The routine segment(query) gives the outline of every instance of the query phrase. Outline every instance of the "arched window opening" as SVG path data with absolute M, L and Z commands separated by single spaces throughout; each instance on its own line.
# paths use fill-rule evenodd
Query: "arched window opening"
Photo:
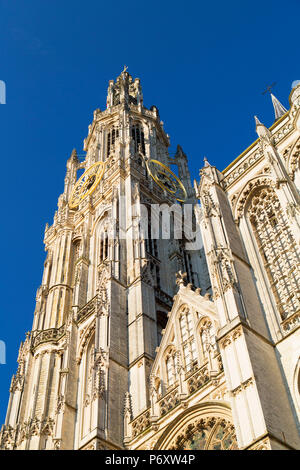
M 132 126 L 131 133 L 132 138 L 134 142 L 135 153 L 136 152 L 141 152 L 144 156 L 145 154 L 145 145 L 144 132 L 141 126 L 137 124 L 136 124 Z
M 193 320 L 192 313 L 188 309 L 184 309 L 179 319 L 180 328 L 184 360 L 186 372 L 189 372 L 197 363 L 197 350 L 195 341 L 194 337 L 193 324 Z
M 81 244 L 80 240 L 77 240 L 73 245 L 73 250 L 74 262 L 75 262 L 80 258 L 81 250 Z
M 210 352 L 214 354 L 217 350 L 217 345 L 216 340 L 215 329 L 210 319 L 205 317 L 202 321 L 200 331 L 201 338 L 201 342 L 204 358 L 209 359 Z
M 166 368 L 167 383 L 168 387 L 172 387 L 175 383 L 177 379 L 177 358 L 176 351 L 173 349 L 167 354 L 165 362 Z
M 174 440 L 173 445 L 170 446 L 170 450 L 238 450 L 238 447 L 236 439 L 235 430 L 233 424 L 223 418 L 215 417 L 209 417 L 199 420 L 201 421 L 189 425 L 189 430 L 184 429 L 178 434 Z
M 147 229 L 147 237 L 145 233 L 146 251 L 152 256 L 158 258 L 159 256 L 158 247 L 158 243 L 156 238 L 152 238 L 151 221 L 151 207 L 147 206 L 148 218 L 148 222 L 146 220 L 146 223 L 148 223 Z
M 104 231 L 101 236 L 100 240 L 99 257 L 99 262 L 101 262 L 107 259 L 108 257 L 108 236 L 107 231 Z
M 117 127 L 113 127 L 108 131 L 107 136 L 107 153 L 106 151 L 107 159 L 114 150 L 116 141 L 119 137 L 119 130 Z
M 282 208 L 278 198 L 275 192 L 272 188 L 263 188 L 254 195 L 248 207 L 248 215 L 257 244 L 262 261 L 270 283 L 271 288 L 282 320 L 296 312 L 299 308 L 299 289 L 300 285 L 299 258 L 299 251 L 292 233 L 290 229 L 287 217 Z
M 186 250 L 183 250 L 184 256 L 185 265 L 185 269 L 187 274 L 187 281 L 190 283 L 194 284 L 194 282 L 192 266 L 191 256 L 190 253 L 187 253 Z

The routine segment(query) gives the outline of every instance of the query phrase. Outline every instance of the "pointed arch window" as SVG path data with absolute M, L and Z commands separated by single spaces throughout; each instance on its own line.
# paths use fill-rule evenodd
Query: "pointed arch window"
M 176 351 L 173 349 L 167 354 L 165 362 L 166 370 L 167 381 L 168 387 L 172 387 L 175 383 L 177 379 L 177 369 L 176 364 L 177 366 L 177 360 Z
M 200 332 L 202 349 L 204 357 L 207 359 L 209 358 L 209 354 L 211 351 L 214 355 L 217 350 L 217 346 L 216 339 L 215 330 L 214 326 L 212 322 L 209 318 L 203 318 L 201 321 L 201 325 Z
M 114 126 L 110 128 L 107 134 L 107 153 L 106 151 L 107 158 L 108 158 L 115 148 L 115 144 L 117 140 L 119 137 L 119 128 Z
M 185 249 L 183 251 L 185 264 L 187 276 L 187 281 L 190 283 L 194 283 L 193 273 L 192 262 L 190 253 L 187 253 Z
M 299 266 L 300 257 L 299 250 L 289 226 L 288 220 L 286 215 L 282 209 L 280 202 L 273 188 L 265 187 L 256 192 L 253 196 L 248 207 L 247 212 L 258 247 L 261 258 L 270 283 L 271 288 L 282 320 L 296 312 L 299 308 L 300 275 Z
M 80 240 L 78 240 L 74 243 L 73 247 L 74 259 L 75 262 L 79 259 L 81 251 L 81 244 Z
M 142 152 L 143 155 L 145 155 L 145 141 L 143 128 L 140 125 L 136 124 L 132 126 L 131 133 L 132 138 L 134 142 L 135 150 L 135 152 L 139 152 L 138 151 Z
M 99 259 L 100 263 L 101 262 L 108 258 L 108 237 L 107 230 L 106 230 L 102 232 L 100 240 Z
M 197 350 L 195 341 L 194 337 L 193 318 L 192 312 L 186 308 L 181 314 L 179 320 L 181 337 L 185 367 L 186 371 L 189 372 L 197 362 Z

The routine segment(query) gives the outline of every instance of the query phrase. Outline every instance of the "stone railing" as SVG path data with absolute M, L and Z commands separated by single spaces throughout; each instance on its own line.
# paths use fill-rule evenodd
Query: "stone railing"
M 86 318 L 90 315 L 95 312 L 97 304 L 97 295 L 91 299 L 87 304 L 78 311 L 76 321 L 79 322 Z
M 287 334 L 289 333 L 300 325 L 300 313 L 299 311 L 289 316 L 282 322 L 282 326 L 285 334 Z
M 159 404 L 160 416 L 164 416 L 166 414 L 178 405 L 180 404 L 180 400 L 178 391 L 178 387 L 177 387 L 171 391 L 159 400 Z
M 45 435 L 49 436 L 53 436 L 55 421 L 52 417 L 42 418 L 38 417 L 34 417 L 27 421 L 19 423 L 15 427 L 3 425 L 0 434 L 0 450 L 13 450 L 17 448 L 25 440 L 30 440 L 31 437 Z
M 197 370 L 188 380 L 188 388 L 189 394 L 190 394 L 201 388 L 208 383 L 210 379 L 208 371 L 207 365 L 204 365 L 204 366 Z
M 150 426 L 150 409 L 148 409 L 134 419 L 131 424 L 132 433 L 132 437 L 135 437 L 140 434 Z
M 186 399 L 190 395 L 211 382 L 211 378 L 208 371 L 208 363 L 205 363 L 201 368 L 194 369 L 186 375 L 186 381 L 188 388 L 188 395 L 180 398 L 179 391 L 179 387 L 178 383 L 175 383 L 172 389 L 167 390 L 164 395 L 157 396 L 155 402 L 158 406 L 157 416 L 155 416 L 155 421 L 160 418 L 166 415 L 175 408 L 182 403 L 182 399 Z M 131 439 L 135 438 L 150 427 L 152 414 L 150 406 L 149 408 L 133 419 L 130 423 L 131 435 Z M 221 374 L 223 370 L 223 367 L 220 354 L 216 357 L 218 364 L 218 370 L 217 375 Z
M 250 169 L 259 159 L 263 156 L 260 150 L 255 147 L 253 151 L 247 155 L 247 156 L 244 160 L 242 159 L 240 164 L 233 170 L 228 173 L 222 181 L 222 184 L 224 188 L 225 189 L 237 180 L 240 176 L 244 174 L 246 170 Z
M 38 330 L 35 332 L 33 337 L 32 342 L 31 348 L 34 349 L 39 345 L 42 343 L 52 342 L 56 342 L 62 338 L 64 336 L 66 327 L 64 323 L 60 328 L 52 328 L 45 330 L 40 331 Z

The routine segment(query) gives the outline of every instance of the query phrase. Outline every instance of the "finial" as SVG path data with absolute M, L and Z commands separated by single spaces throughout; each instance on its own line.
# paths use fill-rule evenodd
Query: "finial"
M 71 156 L 71 158 L 76 159 L 77 157 L 77 151 L 75 147 L 72 151 Z
M 210 167 L 211 166 L 206 157 L 205 155 L 203 159 L 204 161 L 204 167 Z
M 176 278 L 176 284 L 179 286 L 184 286 L 185 284 L 186 279 L 187 277 L 187 273 L 182 273 L 182 271 L 180 270 L 175 274 Z
M 272 93 L 270 93 L 274 109 L 275 117 L 275 121 L 277 120 L 284 115 L 287 111 L 287 110 L 280 102 Z
M 268 142 L 271 138 L 271 133 L 267 127 L 262 123 L 259 120 L 257 116 L 254 116 L 255 121 L 256 125 L 256 133 L 258 134 L 259 138 L 268 140 Z
M 256 127 L 260 125 L 263 125 L 259 120 L 257 116 L 254 116 L 255 121 L 256 125 Z
M 123 69 L 122 73 L 125 73 L 127 71 L 128 67 L 129 66 L 124 65 L 124 69 Z

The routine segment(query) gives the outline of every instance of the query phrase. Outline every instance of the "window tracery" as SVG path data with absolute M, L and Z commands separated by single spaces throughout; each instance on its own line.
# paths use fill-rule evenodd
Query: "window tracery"
M 200 329 L 201 341 L 203 351 L 204 355 L 208 357 L 211 351 L 215 352 L 217 349 L 214 326 L 209 318 L 206 318 L 202 320 L 202 321 Z
M 182 345 L 185 368 L 188 373 L 192 368 L 194 364 L 197 360 L 197 352 L 195 340 L 193 333 L 193 318 L 191 313 L 187 307 L 182 312 L 179 318 L 180 331 L 181 335 Z
M 108 258 L 108 235 L 107 230 L 104 230 L 101 235 L 100 240 L 99 257 L 99 261 L 100 263 L 106 259 Z
M 75 262 L 79 259 L 81 251 L 81 244 L 80 240 L 76 240 L 78 241 L 74 242 L 73 248 L 74 256 L 74 260 Z
M 299 287 L 300 283 L 299 262 L 299 251 L 292 233 L 289 226 L 287 217 L 282 208 L 279 200 L 275 192 L 272 188 L 266 187 L 255 193 L 248 207 L 248 215 L 257 243 L 262 260 L 282 319 L 283 320 L 294 313 L 299 309 Z
M 174 385 L 176 380 L 177 380 L 177 357 L 175 349 L 171 349 L 166 356 L 165 362 L 166 370 L 167 381 L 168 387 L 170 387 Z
M 110 130 L 108 131 L 107 136 L 107 153 L 106 151 L 107 158 L 109 157 L 112 152 L 113 154 L 113 152 L 115 148 L 115 144 L 117 140 L 119 137 L 119 129 L 116 127 L 112 126 Z
M 137 124 L 136 124 L 132 126 L 131 133 L 132 138 L 134 142 L 135 153 L 136 152 L 141 152 L 144 156 L 145 154 L 145 143 L 144 132 L 141 126 Z
M 174 443 L 170 448 L 170 450 L 238 450 L 234 427 L 230 422 L 224 419 L 212 417 L 212 418 L 201 419 L 196 422 L 189 424 L 177 437 Z

